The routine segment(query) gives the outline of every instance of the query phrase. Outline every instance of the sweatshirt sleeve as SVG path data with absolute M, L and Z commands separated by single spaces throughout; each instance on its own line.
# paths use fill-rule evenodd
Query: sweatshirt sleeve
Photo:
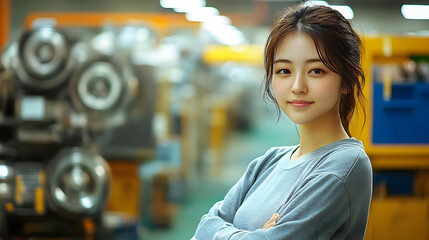
M 232 223 L 237 210 L 243 201 L 247 193 L 257 177 L 257 175 L 262 167 L 261 163 L 266 154 L 265 155 L 254 160 L 250 163 L 245 173 L 235 185 L 228 192 L 223 200 L 216 203 L 201 219 L 194 236 L 192 239 L 198 240 L 221 239 L 228 239 L 231 234 L 241 230 L 236 229 Z
M 197 236 L 196 240 L 205 239 L 230 240 L 277 240 L 298 239 L 302 240 L 311 239 L 331 239 L 337 232 L 341 232 L 342 228 L 347 229 L 349 222 L 350 211 L 349 202 L 349 195 L 343 182 L 333 174 L 315 175 L 308 179 L 302 185 L 285 204 L 279 211 L 280 217 L 274 227 L 265 230 L 261 229 L 254 231 L 246 231 L 234 228 L 232 224 L 223 222 L 222 224 L 216 221 L 216 233 L 214 235 L 205 235 L 207 238 Z M 257 210 L 257 206 L 255 206 L 255 211 Z
M 286 203 L 280 211 L 281 217 L 273 228 L 268 229 L 265 233 L 268 239 L 272 240 L 281 239 L 316 239 L 330 239 L 335 235 L 341 239 L 345 239 L 335 234 L 343 232 L 342 229 L 348 229 L 350 217 L 350 198 L 349 193 L 343 181 L 333 174 L 322 174 L 316 175 L 308 179 Z

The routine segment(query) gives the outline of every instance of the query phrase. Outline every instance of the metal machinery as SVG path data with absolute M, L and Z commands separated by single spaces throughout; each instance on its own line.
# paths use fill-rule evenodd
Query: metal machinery
M 137 77 L 129 59 L 129 49 L 116 49 L 111 34 L 102 33 L 83 38 L 81 34 L 72 34 L 66 29 L 60 29 L 52 26 L 42 25 L 24 33 L 19 40 L 9 45 L 2 55 L 0 83 L 0 239 L 49 237 L 79 239 L 103 239 L 101 219 L 103 207 L 108 199 L 110 180 L 110 168 L 103 156 L 102 149 L 108 149 L 109 140 L 105 140 L 106 130 L 115 131 L 129 119 L 133 119 L 137 101 L 142 99 L 142 82 Z

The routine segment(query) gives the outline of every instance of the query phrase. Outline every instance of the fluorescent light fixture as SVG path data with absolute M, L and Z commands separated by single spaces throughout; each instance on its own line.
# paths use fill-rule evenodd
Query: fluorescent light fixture
M 415 5 L 403 4 L 401 8 L 401 12 L 404 18 L 408 19 L 419 20 L 428 20 L 429 18 L 429 5 Z
M 354 15 L 352 8 L 346 5 L 330 5 L 325 1 L 319 1 L 315 0 L 317 1 L 309 1 L 305 2 L 304 6 L 314 6 L 321 5 L 330 7 L 338 11 L 347 19 L 353 19 Z
M 245 43 L 246 40 L 242 32 L 237 28 L 231 25 L 231 21 L 228 17 L 222 16 L 214 16 L 205 20 L 207 21 L 202 22 L 201 27 L 212 35 L 217 42 L 221 44 L 233 46 Z
M 204 0 L 185 0 L 179 1 L 177 0 L 177 2 L 181 2 L 180 6 L 174 8 L 174 11 L 180 13 L 184 13 L 193 11 L 196 8 L 205 7 L 206 5 L 206 1 Z
M 180 6 L 182 7 L 178 7 L 174 8 L 174 11 L 178 13 L 185 13 L 194 11 L 195 8 L 199 8 L 198 7 L 192 6 Z M 203 6 L 198 6 L 201 7 L 205 7 Z
M 215 15 L 210 18 L 206 19 L 202 24 L 203 27 L 205 28 L 209 28 L 218 26 L 223 25 L 231 25 L 231 19 L 225 16 L 217 15 Z
M 201 8 L 196 8 L 191 12 L 186 13 L 186 19 L 190 21 L 195 21 L 202 22 L 207 20 L 215 16 L 219 15 L 219 11 L 215 8 L 211 7 L 199 7 Z
M 160 3 L 161 7 L 166 8 L 172 8 L 179 7 L 180 5 L 180 1 L 172 0 L 160 0 Z
M 206 0 L 160 0 L 160 5 L 164 8 L 173 8 L 175 12 L 186 13 L 186 20 L 191 21 L 202 22 L 202 27 L 209 32 L 219 43 L 227 45 L 236 45 L 245 43 L 246 39 L 241 31 L 235 27 L 231 25 L 231 20 L 227 17 L 219 15 L 218 9 L 211 7 L 206 7 Z
M 242 32 L 235 27 L 232 26 L 230 27 L 225 28 L 224 32 L 219 32 L 217 36 L 217 38 L 222 44 L 231 45 L 238 45 L 243 43 L 246 42 Z
M 245 39 L 242 32 L 235 27 L 230 25 L 226 25 L 222 26 L 219 26 L 218 28 L 210 30 L 212 34 L 218 42 L 225 45 L 236 45 L 241 44 L 246 41 L 245 40 Z
M 164 8 L 171 8 L 175 9 L 176 12 L 186 12 L 193 8 L 200 7 L 205 7 L 206 5 L 206 1 L 204 0 L 160 0 L 160 5 Z
M 352 8 L 346 5 L 328 5 L 332 8 L 338 11 L 347 19 L 353 19 L 354 15 Z
M 314 6 L 318 5 L 329 6 L 329 4 L 325 1 L 320 1 L 314 0 L 316 1 L 306 1 L 304 5 L 305 6 Z

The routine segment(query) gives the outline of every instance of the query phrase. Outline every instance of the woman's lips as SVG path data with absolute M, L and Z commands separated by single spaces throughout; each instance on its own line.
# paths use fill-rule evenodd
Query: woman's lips
M 311 102 L 302 100 L 294 100 L 292 101 L 287 102 L 294 107 L 299 108 L 307 107 L 308 106 L 312 104 L 313 103 L 315 102 Z

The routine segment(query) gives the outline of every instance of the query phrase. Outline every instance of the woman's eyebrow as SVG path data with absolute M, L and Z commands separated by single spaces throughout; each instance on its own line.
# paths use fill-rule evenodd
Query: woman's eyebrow
M 282 63 L 280 62 L 287 63 L 292 63 L 292 61 L 288 59 L 277 59 L 274 61 L 274 65 L 276 63 Z M 315 59 L 308 59 L 304 62 L 306 63 L 321 62 L 322 62 L 321 59 L 317 58 L 313 58 Z
M 322 62 L 321 59 L 317 58 L 313 58 L 315 59 L 309 59 L 305 61 L 306 63 L 321 62 Z
M 293 61 L 286 59 L 277 59 L 273 62 L 275 63 L 273 64 L 282 62 L 286 63 L 290 63 Z

